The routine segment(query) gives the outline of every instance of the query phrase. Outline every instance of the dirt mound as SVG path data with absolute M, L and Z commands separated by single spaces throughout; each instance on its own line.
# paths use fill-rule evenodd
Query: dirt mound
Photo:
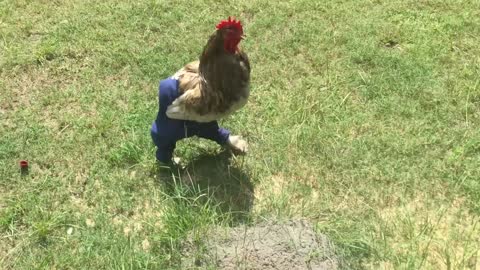
M 213 267 L 220 269 L 276 269 L 299 270 L 303 269 L 316 270 L 324 270 L 339 269 L 339 261 L 335 255 L 333 246 L 325 235 L 319 235 L 315 233 L 312 225 L 305 221 L 289 221 L 284 223 L 277 223 L 269 222 L 250 227 L 244 226 L 233 228 L 219 228 L 213 229 L 195 244 L 191 240 L 185 245 L 182 269 L 202 269 Z

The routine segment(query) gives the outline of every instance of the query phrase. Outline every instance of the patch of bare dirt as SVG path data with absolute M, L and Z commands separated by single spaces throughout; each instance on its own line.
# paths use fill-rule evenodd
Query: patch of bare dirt
M 314 270 L 325 270 L 340 269 L 339 258 L 335 255 L 334 248 L 327 236 L 315 233 L 313 225 L 303 220 L 298 221 L 288 221 L 283 223 L 267 222 L 251 226 L 243 226 L 232 228 L 216 228 L 207 233 L 201 244 L 192 240 L 188 240 L 183 251 L 182 269 L 205 269 L 205 267 L 215 267 L 219 269 L 260 269 L 264 270 L 275 269 L 301 270 L 305 269 Z

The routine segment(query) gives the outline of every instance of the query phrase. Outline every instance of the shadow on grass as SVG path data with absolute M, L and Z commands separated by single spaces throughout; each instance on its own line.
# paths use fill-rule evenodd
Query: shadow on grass
M 158 175 L 161 182 L 166 185 L 166 193 L 172 195 L 175 191 L 176 186 L 181 185 L 194 191 L 192 197 L 198 196 L 199 193 L 206 194 L 213 199 L 212 201 L 219 204 L 219 209 L 224 213 L 229 213 L 233 223 L 241 223 L 248 222 L 249 214 L 253 204 L 254 198 L 254 189 L 249 177 L 243 169 L 231 164 L 231 153 L 225 150 L 218 154 L 205 154 L 200 156 L 188 164 L 184 167 L 173 166 L 168 169 L 159 169 Z

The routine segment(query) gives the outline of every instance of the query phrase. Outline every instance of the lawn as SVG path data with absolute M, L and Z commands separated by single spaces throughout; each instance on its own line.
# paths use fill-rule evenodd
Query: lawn
M 329 235 L 350 269 L 480 269 L 480 1 L 470 0 L 364 0 L 322 1 L 298 0 L 276 2 L 261 0 L 230 1 L 108 0 L 0 0 L 0 269 L 178 269 L 180 242 L 193 232 L 201 242 L 202 230 L 213 224 L 230 226 L 270 219 L 306 218 L 314 223 L 318 232 Z M 148 128 L 156 116 L 158 82 L 188 62 L 197 58 L 217 22 L 232 14 L 242 20 L 247 38 L 242 44 L 252 61 L 252 95 L 246 107 L 221 123 L 249 141 L 249 154 L 232 158 L 215 144 L 198 139 L 182 140 L 175 153 L 183 159 L 184 170 L 158 168 Z M 30 160 L 30 174 L 21 176 L 18 165 L 20 159 Z

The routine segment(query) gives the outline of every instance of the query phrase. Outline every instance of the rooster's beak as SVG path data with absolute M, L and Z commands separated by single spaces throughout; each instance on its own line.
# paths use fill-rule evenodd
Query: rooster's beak
M 241 40 L 246 40 L 246 35 L 243 34 L 241 37 Z

